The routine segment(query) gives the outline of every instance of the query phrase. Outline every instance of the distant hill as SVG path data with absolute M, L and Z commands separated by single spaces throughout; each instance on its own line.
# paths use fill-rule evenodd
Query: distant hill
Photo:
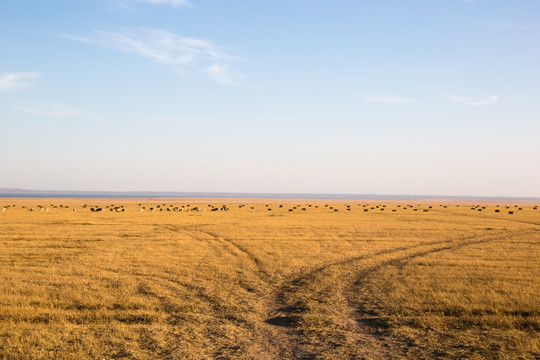
M 362 199 L 381 200 L 424 200 L 431 199 L 496 200 L 503 200 L 540 201 L 540 197 L 499 197 L 477 196 L 456 196 L 434 195 L 372 194 L 341 194 L 319 193 L 244 193 L 222 192 L 176 192 L 128 191 L 74 191 L 52 190 L 34 190 L 15 188 L 0 187 L 0 197 L 40 197 L 85 198 L 83 197 L 97 198 L 101 197 L 108 198 L 171 198 L 180 197 L 223 198 L 287 198 L 310 199 L 345 199 L 358 200 Z
M 30 191 L 28 190 L 21 189 L 15 188 L 10 188 L 0 187 L 0 193 L 24 193 Z

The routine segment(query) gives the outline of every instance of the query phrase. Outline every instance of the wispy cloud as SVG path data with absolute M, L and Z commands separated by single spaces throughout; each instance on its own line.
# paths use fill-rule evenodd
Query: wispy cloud
M 68 39 L 115 49 L 140 56 L 151 60 L 159 64 L 168 66 L 180 73 L 197 72 L 205 73 L 214 80 L 227 85 L 237 85 L 241 76 L 229 70 L 231 62 L 239 59 L 224 52 L 222 47 L 216 45 L 209 41 L 201 39 L 186 37 L 167 31 L 159 29 L 132 29 L 114 32 L 102 31 L 95 31 L 90 37 L 83 37 L 68 35 L 62 35 Z
M 453 102 L 459 103 L 470 106 L 474 106 L 485 105 L 497 102 L 499 98 L 497 95 L 493 95 L 482 97 L 472 97 L 452 95 L 453 96 L 448 96 L 448 99 Z
M 359 97 L 362 101 L 367 102 L 373 103 L 390 104 L 408 104 L 417 103 L 419 100 L 399 96 L 379 94 L 360 94 Z
M 214 80 L 224 84 L 229 85 L 239 86 L 239 83 L 242 77 L 241 75 L 234 73 L 229 70 L 228 64 L 222 64 L 214 63 L 206 68 L 207 74 Z
M 59 105 L 52 106 L 26 105 L 25 106 L 11 107 L 10 109 L 17 111 L 26 113 L 32 115 L 38 115 L 63 118 L 76 117 L 81 117 L 85 115 L 84 111 L 80 109 L 76 108 Z
M 6 73 L 0 74 L 0 91 L 9 91 L 22 88 L 31 87 L 37 85 L 36 80 L 40 78 L 43 74 L 31 72 L 13 72 L 11 73 Z

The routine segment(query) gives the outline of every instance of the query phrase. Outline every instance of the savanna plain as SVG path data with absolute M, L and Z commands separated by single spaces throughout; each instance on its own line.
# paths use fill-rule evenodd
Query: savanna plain
M 431 359 L 540 359 L 540 209 L 531 203 L 478 203 L 436 200 L 429 201 L 230 199 L 0 199 L 0 359 Z

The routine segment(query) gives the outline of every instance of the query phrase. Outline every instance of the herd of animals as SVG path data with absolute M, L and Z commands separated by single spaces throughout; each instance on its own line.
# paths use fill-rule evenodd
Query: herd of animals
M 231 208 L 226 205 L 220 205 L 216 206 L 209 203 L 207 207 L 197 206 L 191 206 L 190 204 L 178 205 L 168 204 L 164 203 L 153 206 L 144 206 L 140 202 L 138 212 L 150 211 L 148 212 L 198 212 L 215 211 L 228 212 Z M 427 212 L 433 209 L 433 205 L 425 206 L 419 205 L 415 206 L 410 204 L 404 205 L 395 205 L 395 208 L 390 209 L 384 204 L 373 205 L 367 204 L 356 204 L 362 208 L 364 212 L 390 210 L 395 213 L 399 210 L 407 210 Z M 310 208 L 326 208 L 331 211 L 338 212 L 341 206 L 327 204 L 321 205 L 315 205 L 309 204 L 305 205 L 277 204 L 265 204 L 266 211 L 273 211 L 272 205 L 282 210 L 285 207 L 289 212 L 300 211 L 306 211 Z M 128 209 L 123 205 L 117 205 L 113 204 L 102 206 L 83 204 L 80 209 L 89 209 L 90 212 L 102 212 L 106 211 L 113 212 L 124 212 Z M 50 206 L 37 205 L 36 208 L 28 206 L 21 205 L 22 208 L 29 212 L 39 211 L 40 212 L 49 212 L 50 209 L 69 209 L 75 213 L 77 208 L 72 208 L 68 205 L 58 204 L 60 205 L 50 204 Z M 494 212 L 499 214 L 502 210 L 514 215 L 514 211 L 522 211 L 523 207 L 516 205 L 512 206 L 506 205 L 492 205 Z M 476 205 L 471 205 L 470 210 L 481 212 L 490 210 L 488 206 Z M 4 212 L 17 206 L 12 204 L 2 206 L 0 211 Z M 352 205 L 343 204 L 341 209 L 345 211 L 351 211 Z M 238 208 L 243 208 L 248 205 L 239 203 Z M 536 211 L 539 207 L 536 205 L 531 208 Z M 446 208 L 449 206 L 440 204 L 439 207 Z M 251 211 L 255 209 L 255 206 L 250 206 Z M 460 205 L 452 205 L 456 207 L 460 207 Z

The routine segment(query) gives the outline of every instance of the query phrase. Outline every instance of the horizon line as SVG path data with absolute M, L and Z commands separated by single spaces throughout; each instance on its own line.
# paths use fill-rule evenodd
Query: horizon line
M 347 199 L 356 200 L 367 199 L 396 200 L 433 199 L 465 199 L 470 200 L 474 199 L 493 200 L 536 200 L 540 201 L 540 197 L 532 196 L 487 196 L 465 195 L 435 195 L 431 194 L 427 195 L 417 194 L 376 194 L 370 193 L 366 194 L 354 193 L 321 193 L 311 192 L 301 193 L 285 192 L 281 193 L 277 192 L 216 192 L 194 191 L 90 191 L 86 190 L 82 191 L 70 190 L 34 190 L 15 188 L 6 188 L 0 187 L 0 198 L 19 197 L 45 197 L 49 196 L 56 197 L 68 198 L 72 197 L 79 198 L 86 196 L 94 198 L 100 197 L 123 198 L 145 198 L 188 197 L 211 198 L 284 198 L 291 199 L 295 198 L 304 199 Z

